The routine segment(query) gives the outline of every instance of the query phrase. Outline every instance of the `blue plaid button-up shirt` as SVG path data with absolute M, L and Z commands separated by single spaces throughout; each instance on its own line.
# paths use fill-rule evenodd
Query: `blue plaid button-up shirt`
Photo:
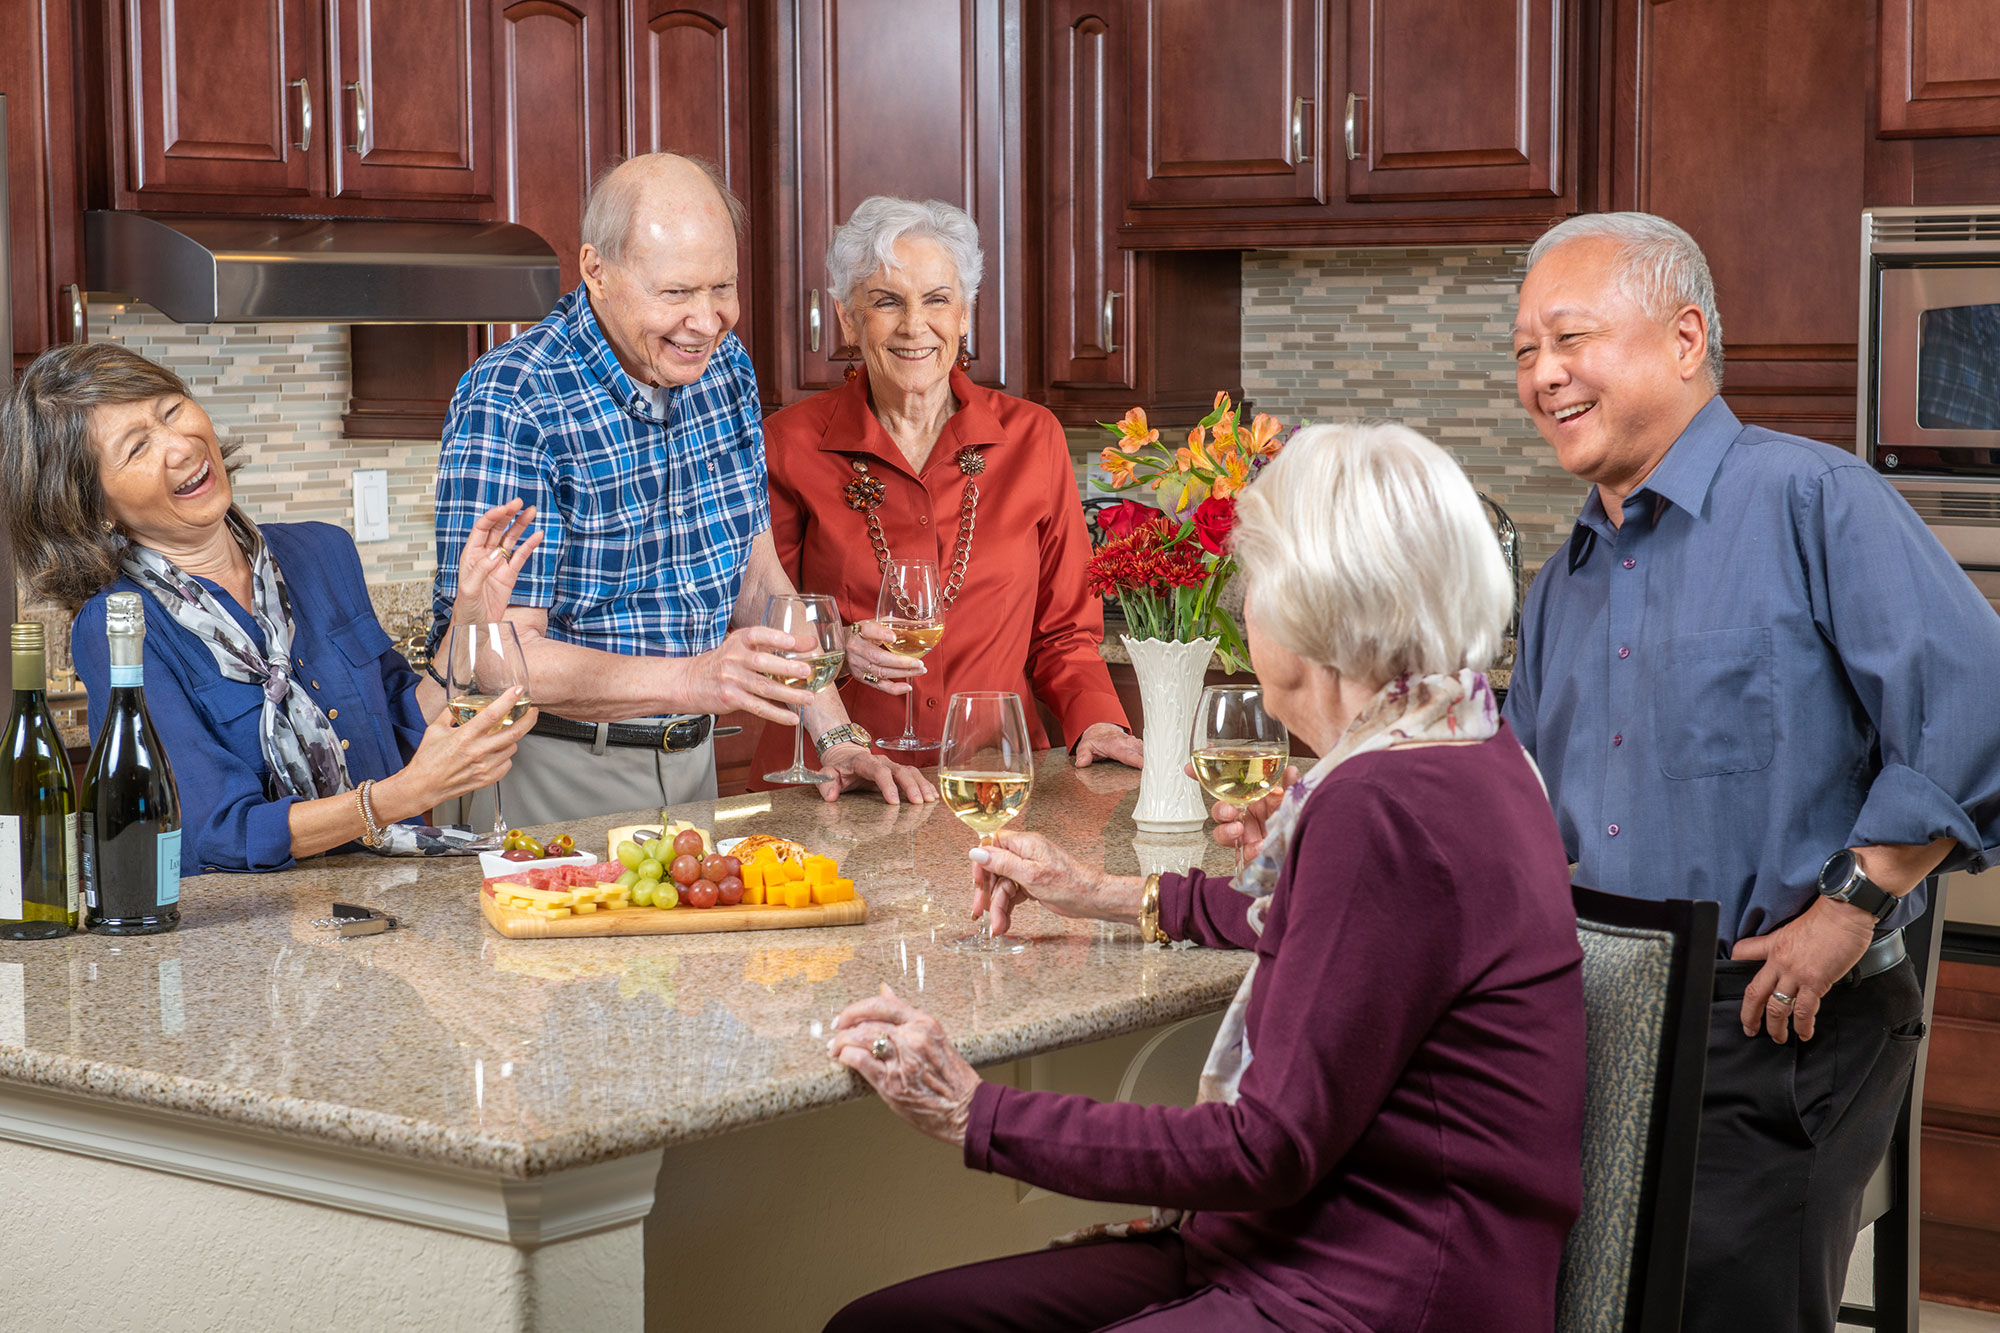
M 481 358 L 460 381 L 449 410 L 436 489 L 437 572 L 434 583 L 433 644 L 448 623 L 463 545 L 482 512 L 517 496 L 536 506 L 544 543 L 523 569 L 511 601 L 547 609 L 549 637 L 591 648 L 638 656 L 685 656 L 711 650 L 723 642 L 753 537 L 770 527 L 761 409 L 753 368 L 739 339 L 726 334 L 699 381 L 666 391 L 663 417 L 652 392 L 622 370 L 580 286 L 537 325 Z

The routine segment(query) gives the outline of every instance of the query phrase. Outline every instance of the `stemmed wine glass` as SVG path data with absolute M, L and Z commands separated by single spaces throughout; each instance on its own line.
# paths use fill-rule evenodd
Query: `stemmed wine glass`
M 505 621 L 459 624 L 450 628 L 446 646 L 445 671 L 447 706 L 453 726 L 465 725 L 509 687 L 519 686 L 521 695 L 500 725 L 512 726 L 534 706 L 529 696 L 529 679 L 522 650 L 514 625 Z M 475 850 L 499 850 L 509 827 L 504 815 L 501 782 L 493 785 L 494 823 L 491 833 L 467 845 Z
M 773 596 L 768 600 L 763 624 L 786 632 L 795 644 L 794 650 L 776 654 L 799 663 L 802 669 L 795 674 L 769 677 L 815 693 L 832 682 L 843 661 L 842 624 L 833 598 L 824 595 L 787 594 Z M 799 707 L 793 762 L 788 769 L 763 775 L 766 781 L 783 784 L 823 783 L 834 780 L 831 774 L 805 767 L 803 750 L 805 726 L 803 706 Z
M 876 619 L 896 634 L 890 649 L 898 654 L 921 659 L 936 646 L 944 631 L 938 570 L 935 561 L 922 559 L 891 559 L 884 564 Z M 914 681 L 912 690 L 905 695 L 905 729 L 901 736 L 876 740 L 882 749 L 899 751 L 926 750 L 938 747 L 938 739 L 918 736 L 914 723 Z
M 1289 759 L 1289 735 L 1284 725 L 1265 711 L 1262 687 L 1217 685 L 1206 687 L 1199 702 L 1191 736 L 1191 758 L 1196 780 L 1211 799 L 1241 808 L 1271 792 L 1282 774 Z M 1246 863 L 1241 842 L 1237 846 L 1236 869 L 1240 875 Z
M 980 846 L 991 846 L 995 834 L 1024 810 L 1032 790 L 1034 760 L 1020 695 L 1009 692 L 963 692 L 949 697 L 941 750 L 938 784 L 945 807 L 980 836 Z M 992 937 L 988 913 L 980 915 L 974 934 L 952 942 L 951 948 L 974 952 L 1020 952 L 1025 945 Z

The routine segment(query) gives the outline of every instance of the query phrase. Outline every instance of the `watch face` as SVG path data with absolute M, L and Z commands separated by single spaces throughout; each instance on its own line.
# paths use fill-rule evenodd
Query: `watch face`
M 1856 859 L 1852 848 L 1845 848 L 1833 854 L 1824 865 L 1820 874 L 1819 887 L 1823 894 L 1844 896 L 1845 892 L 1850 889 L 1854 874 Z

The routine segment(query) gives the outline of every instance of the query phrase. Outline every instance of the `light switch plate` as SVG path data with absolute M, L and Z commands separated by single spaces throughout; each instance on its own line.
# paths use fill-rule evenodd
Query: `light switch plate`
M 381 542 L 389 539 L 387 470 L 356 470 L 351 475 L 353 495 L 354 533 L 357 542 Z

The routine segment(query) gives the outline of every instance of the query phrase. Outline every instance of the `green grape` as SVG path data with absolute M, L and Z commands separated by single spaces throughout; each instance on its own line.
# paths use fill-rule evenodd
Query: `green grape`
M 636 870 L 627 868 L 615 881 L 617 887 L 631 890 L 640 878 Z
M 651 881 L 639 881 L 636 887 L 632 887 L 630 899 L 635 906 L 648 907 L 653 905 L 654 895 Z
M 616 850 L 617 859 L 629 870 L 636 870 L 646 858 L 644 850 L 637 844 L 629 840 L 620 842 Z
M 659 881 L 664 874 L 664 868 L 658 860 L 646 859 L 634 868 L 641 879 Z
M 671 881 L 662 880 L 655 885 L 653 896 L 653 906 L 667 910 L 673 908 L 679 903 L 678 891 Z

